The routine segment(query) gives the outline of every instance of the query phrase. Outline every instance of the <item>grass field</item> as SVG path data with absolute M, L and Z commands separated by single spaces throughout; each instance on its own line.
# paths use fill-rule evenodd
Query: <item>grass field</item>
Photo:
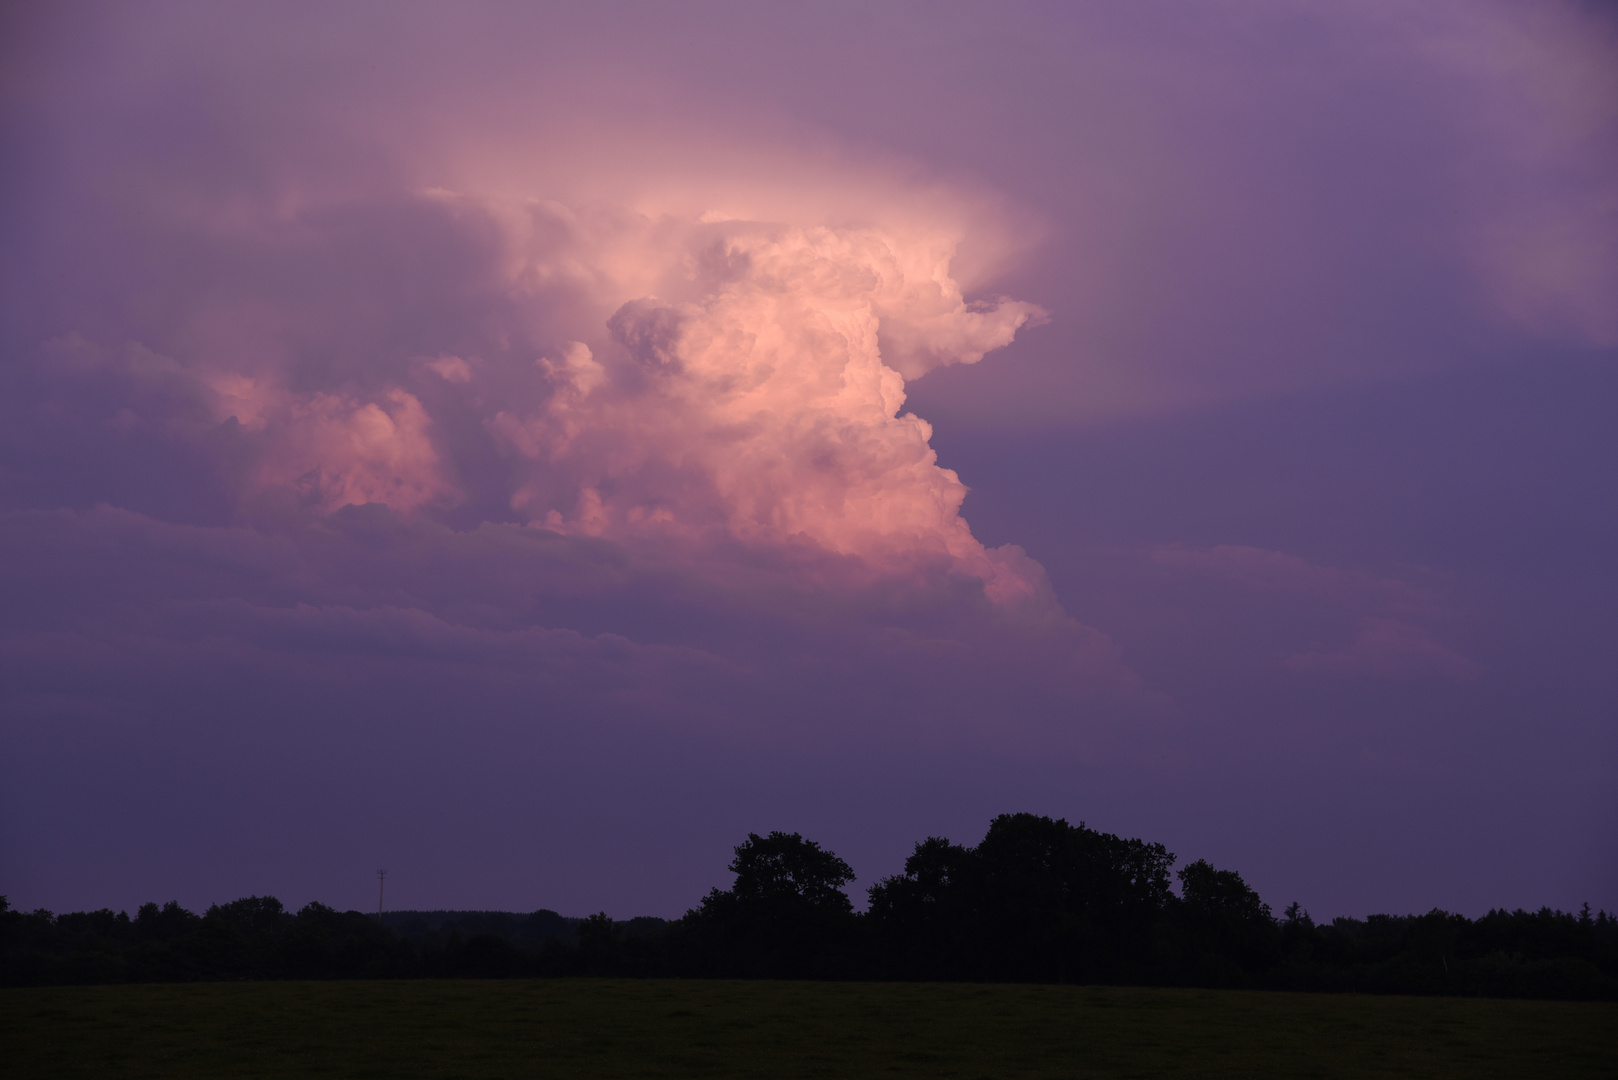
M 1618 1076 L 1618 1004 L 1604 1004 L 1010 985 L 870 984 L 671 981 L 547 980 L 209 984 L 176 986 L 114 986 L 0 990 L 0 1075 L 11 1077 L 907 1077 L 1560 1077 Z

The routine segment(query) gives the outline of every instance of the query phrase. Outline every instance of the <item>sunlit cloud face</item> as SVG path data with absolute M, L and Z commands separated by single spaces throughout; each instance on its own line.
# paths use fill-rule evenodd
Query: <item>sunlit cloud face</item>
M 165 613 L 142 633 L 156 640 L 208 630 L 252 653 L 312 633 L 320 651 L 386 667 L 393 642 L 485 642 L 487 654 L 520 658 L 488 678 L 547 682 L 587 653 L 620 657 L 623 685 L 602 678 L 567 690 L 582 724 L 613 717 L 775 738 L 755 718 L 800 714 L 770 699 L 816 700 L 820 683 L 893 700 L 874 712 L 829 705 L 807 726 L 835 738 L 825 717 L 848 714 L 893 730 L 951 732 L 964 739 L 1081 739 L 1089 720 L 1161 710 L 1106 636 L 1065 616 L 1040 565 L 1014 545 L 985 548 L 960 512 L 968 489 L 931 448 L 932 426 L 906 408 L 907 384 L 941 368 L 987 362 L 1046 312 L 973 283 L 1024 243 L 1024 233 L 982 193 L 873 162 L 818 162 L 769 141 L 744 149 L 699 132 L 621 181 L 597 139 L 581 138 L 566 169 L 474 138 L 443 140 L 437 183 L 423 184 L 414 145 L 338 181 L 321 170 L 329 133 L 316 124 L 278 148 L 276 176 L 172 198 L 175 162 L 139 160 L 143 213 L 111 215 L 132 257 L 98 264 L 111 292 L 142 297 L 137 310 L 93 308 L 29 351 L 32 378 L 82 445 L 115 447 L 137 435 L 181 454 L 229 507 L 210 541 L 174 532 L 144 507 L 10 521 L 21 544 L 46 533 L 101 533 L 154 552 L 178 543 L 249 545 L 255 532 L 281 538 L 296 569 L 233 566 L 220 577 L 165 560 L 138 575 L 197 601 L 154 600 Z M 165 245 L 185 258 L 148 257 Z
M 623 539 L 671 534 L 688 540 L 712 529 L 756 543 L 804 543 L 871 561 L 942 558 L 985 580 L 997 599 L 1028 593 L 1034 585 L 976 543 L 959 511 L 966 490 L 952 471 L 938 466 L 926 421 L 902 411 L 905 380 L 942 365 L 974 362 L 1011 341 L 1018 327 L 1040 313 L 1031 305 L 1003 299 L 968 304 L 948 271 L 952 244 L 945 238 L 813 226 L 685 222 L 651 229 L 637 263 L 663 266 L 684 300 L 628 296 L 607 321 L 610 339 L 596 347 L 570 341 L 556 358 L 535 358 L 527 408 L 502 408 L 484 421 L 488 429 L 522 464 L 511 505 L 529 521 L 558 531 Z M 549 267 L 528 267 L 542 279 Z
M 576 211 L 535 198 L 513 208 L 434 190 L 393 230 L 429 261 L 464 235 L 500 237 L 479 274 L 497 299 L 456 353 L 429 354 L 447 327 L 428 325 L 416 340 L 352 325 L 343 309 L 309 311 L 296 296 L 260 288 L 246 298 L 266 319 L 233 321 L 230 305 L 179 293 L 172 300 L 187 313 L 173 358 L 139 345 L 139 360 L 117 360 L 73 331 L 52 348 L 76 348 L 106 375 L 142 378 L 140 364 L 160 374 L 190 411 L 201 405 L 218 427 L 201 433 L 213 447 L 233 447 L 234 481 L 243 504 L 267 500 L 319 514 L 373 502 L 403 513 L 429 513 L 462 503 L 473 460 L 491 448 L 502 458 L 506 509 L 539 528 L 618 541 L 699 543 L 707 536 L 759 545 L 810 545 L 888 571 L 939 561 L 983 582 L 996 601 L 1031 596 L 1040 574 L 1014 551 L 986 552 L 959 513 L 966 489 L 929 447 L 930 426 L 904 409 L 905 383 L 937 367 L 978 362 L 1044 313 L 1031 304 L 995 297 L 968 301 L 950 272 L 957 232 L 949 221 L 928 230 L 648 217 L 621 207 Z M 287 233 L 312 253 L 290 268 L 318 275 L 320 259 L 340 258 L 356 211 L 340 207 L 257 224 L 269 240 L 244 243 L 267 261 L 280 257 Z M 302 325 L 313 317 L 346 345 L 343 356 Z M 148 422 L 175 425 L 175 409 L 154 402 Z M 435 420 L 435 409 L 464 421 L 454 430 Z

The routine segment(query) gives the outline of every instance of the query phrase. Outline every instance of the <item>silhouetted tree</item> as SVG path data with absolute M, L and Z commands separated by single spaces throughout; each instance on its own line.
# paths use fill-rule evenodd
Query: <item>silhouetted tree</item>
M 1273 964 L 1280 954 L 1281 932 L 1267 904 L 1233 871 L 1218 870 L 1205 860 L 1198 860 L 1178 871 L 1182 894 L 1177 908 L 1183 975 L 1203 985 L 1245 985 L 1252 974 Z
M 966 977 L 980 967 L 975 940 L 976 864 L 973 851 L 942 838 L 932 837 L 918 843 L 904 865 L 904 873 L 880 880 L 868 889 L 868 913 L 881 971 L 888 976 L 942 979 Z
M 1168 888 L 1173 857 L 1162 847 L 1031 814 L 997 816 L 976 848 L 932 837 L 916 845 L 902 872 L 871 886 L 869 915 L 856 915 L 844 890 L 855 874 L 845 861 L 795 833 L 750 834 L 734 851 L 732 888 L 713 891 L 682 920 L 567 918 L 546 909 L 526 915 L 491 911 L 390 912 L 385 918 L 311 903 L 292 915 L 274 897 L 248 897 L 194 914 L 174 903 L 141 905 L 133 919 L 123 912 L 18 912 L 0 896 L 0 985 L 287 978 L 489 977 L 582 974 L 1015 979 L 1222 985 L 1382 993 L 1426 993 L 1618 1000 L 1618 920 L 1604 911 L 1493 911 L 1475 920 L 1437 910 L 1421 915 L 1338 918 L 1320 926 L 1295 902 L 1279 921 L 1239 875 L 1199 860 L 1179 871 L 1179 896 Z
M 871 889 L 871 920 L 890 963 L 912 971 L 917 963 L 928 976 L 1050 980 L 1145 979 L 1153 969 L 1152 930 L 1170 895 L 1168 872 L 1175 858 L 1160 845 L 1124 839 L 1061 820 L 1024 813 L 995 817 L 982 843 L 970 850 L 936 837 L 919 844 L 900 875 L 885 879 Z
M 857 926 L 851 902 L 842 888 L 856 877 L 846 862 L 796 833 L 772 832 L 766 838 L 750 832 L 745 842 L 734 849 L 735 856 L 729 868 L 736 878 L 730 890 L 713 889 L 684 921 L 682 937 L 698 967 L 715 974 L 785 977 L 825 977 L 847 973 L 854 960 L 852 947 Z
M 575 929 L 578 941 L 578 961 L 581 972 L 594 975 L 615 975 L 623 973 L 626 959 L 623 935 L 612 918 L 603 911 L 587 917 L 578 923 Z

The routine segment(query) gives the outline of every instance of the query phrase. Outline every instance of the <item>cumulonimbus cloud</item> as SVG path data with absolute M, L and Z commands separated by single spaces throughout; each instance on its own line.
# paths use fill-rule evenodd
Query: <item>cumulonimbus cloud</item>
M 910 688 L 882 711 L 895 723 L 966 730 L 1066 730 L 1080 701 L 1109 714 L 1158 709 L 1108 637 L 1064 615 L 1041 566 L 1014 545 L 986 549 L 960 512 L 967 488 L 930 447 L 931 425 L 904 409 L 907 382 L 945 365 L 977 363 L 1046 314 L 1031 303 L 965 291 L 951 267 L 966 227 L 949 215 L 804 214 L 789 204 L 771 218 L 430 190 L 284 209 L 270 203 L 165 225 L 195 247 L 195 262 L 149 278 L 168 304 L 162 319 L 59 334 L 36 348 L 35 389 L 81 444 L 117 448 L 141 439 L 180 449 L 232 507 L 196 540 L 229 549 L 272 535 L 295 571 L 166 563 L 139 576 L 163 584 L 142 605 L 102 588 L 82 601 L 133 638 L 184 642 L 207 611 L 211 636 L 259 651 L 242 627 L 440 627 L 417 644 L 475 640 L 537 673 L 571 663 L 572 632 L 621 657 L 683 657 L 698 702 L 815 683 L 814 671 L 860 672 L 854 682 Z M 115 560 L 132 567 L 168 528 L 148 505 L 14 520 L 20 544 L 41 530 L 78 534 L 116 525 Z M 648 659 L 644 701 L 673 703 L 686 676 Z M 604 685 L 577 713 L 609 715 L 625 691 Z M 685 712 L 745 728 L 742 716 L 694 702 Z M 361 643 L 339 650 L 385 666 L 389 652 Z M 151 611 L 173 611 L 170 621 L 146 626 Z M 53 646 L 24 634 L 23 651 Z
M 295 571 L 174 561 L 128 574 L 161 584 L 135 603 L 118 583 L 81 596 L 84 619 L 141 639 L 186 641 L 205 612 L 212 637 L 249 646 L 244 626 L 339 627 L 363 640 L 377 627 L 449 627 L 411 640 L 474 640 L 539 672 L 573 662 L 568 630 L 616 655 L 679 656 L 699 691 L 647 660 L 648 715 L 680 702 L 738 727 L 814 687 L 882 686 L 891 703 L 860 713 L 927 727 L 1072 730 L 1079 710 L 1156 708 L 1109 638 L 1064 614 L 1041 566 L 1015 545 L 985 548 L 961 514 L 967 487 L 933 450 L 929 422 L 906 410 L 907 383 L 948 365 L 977 364 L 1047 315 L 1037 305 L 998 294 L 992 274 L 1032 231 L 988 194 L 877 158 L 823 160 L 779 141 L 731 139 L 700 123 L 639 141 L 632 125 L 580 135 L 558 120 L 528 138 L 390 128 L 394 107 L 353 106 L 372 160 L 312 90 L 273 103 L 248 102 L 227 133 L 186 128 L 175 136 L 198 154 L 154 155 L 98 142 L 94 161 L 61 164 L 73 183 L 37 192 L 44 236 L 87 237 L 65 222 L 94 221 L 94 240 L 42 243 L 29 363 L 6 375 L 37 405 L 17 439 L 75 463 L 59 484 L 39 465 L 41 498 L 10 524 L 19 539 L 78 553 L 84 566 L 135 568 L 171 526 L 201 530 L 226 550 L 270 538 Z M 121 203 L 72 187 L 92 172 L 130 178 Z M 132 102 L 132 125 L 168 123 L 162 90 Z M 131 461 L 149 483 L 102 484 L 110 460 Z M 180 596 L 202 605 L 159 626 L 142 621 Z M 613 715 L 611 686 L 573 715 Z M 748 686 L 752 706 L 714 704 Z M 27 648 L 51 645 L 18 626 Z M 393 655 L 357 644 L 353 656 Z
M 668 267 L 686 298 L 628 297 L 607 320 L 608 347 L 570 341 L 555 358 L 539 358 L 528 376 L 534 385 L 528 405 L 495 411 L 486 426 L 523 463 L 511 503 L 528 521 L 560 531 L 624 539 L 662 534 L 688 538 L 713 530 L 756 543 L 807 543 L 879 564 L 917 557 L 946 559 L 983 580 L 996 600 L 1025 595 L 1035 587 L 1011 552 L 987 553 L 959 514 L 966 490 L 954 472 L 939 466 L 926 421 L 903 410 L 905 379 L 950 363 L 973 363 L 1010 342 L 1019 327 L 1043 314 L 1033 305 L 1002 298 L 968 304 L 949 272 L 951 246 L 945 237 L 755 222 L 696 223 L 665 231 L 642 258 Z
M 985 550 L 959 513 L 967 489 L 930 447 L 930 424 L 903 409 L 906 380 L 947 364 L 976 363 L 1044 313 L 1034 305 L 1002 297 L 967 299 L 950 271 L 959 229 L 954 224 L 836 227 L 812 223 L 652 217 L 623 208 L 580 212 L 536 198 L 514 207 L 437 190 L 417 196 L 420 221 L 500 236 L 484 271 L 503 301 L 481 327 L 481 338 L 455 354 L 413 355 L 410 347 L 371 342 L 358 362 L 316 366 L 296 348 L 217 332 L 170 358 L 139 345 L 139 361 L 169 384 L 189 414 L 201 409 L 217 427 L 208 437 L 234 444 L 232 481 L 243 500 L 270 498 L 320 515 L 373 502 L 410 515 L 451 508 L 466 498 L 465 477 L 479 453 L 498 456 L 507 511 L 535 527 L 629 543 L 804 545 L 854 559 L 864 572 L 891 573 L 937 562 L 978 581 L 997 603 L 1031 599 L 1045 590 L 1042 571 L 1017 549 Z M 52 344 L 125 376 L 133 363 L 74 334 Z M 438 419 L 447 412 L 469 421 L 454 429 Z M 318 229 L 319 214 L 296 225 Z

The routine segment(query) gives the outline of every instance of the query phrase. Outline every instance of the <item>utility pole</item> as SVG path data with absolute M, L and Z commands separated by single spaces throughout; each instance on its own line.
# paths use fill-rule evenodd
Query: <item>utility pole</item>
M 383 898 L 385 886 L 385 879 L 387 871 L 383 869 L 378 871 L 379 883 L 379 899 L 378 914 L 379 922 L 381 921 L 383 912 Z

